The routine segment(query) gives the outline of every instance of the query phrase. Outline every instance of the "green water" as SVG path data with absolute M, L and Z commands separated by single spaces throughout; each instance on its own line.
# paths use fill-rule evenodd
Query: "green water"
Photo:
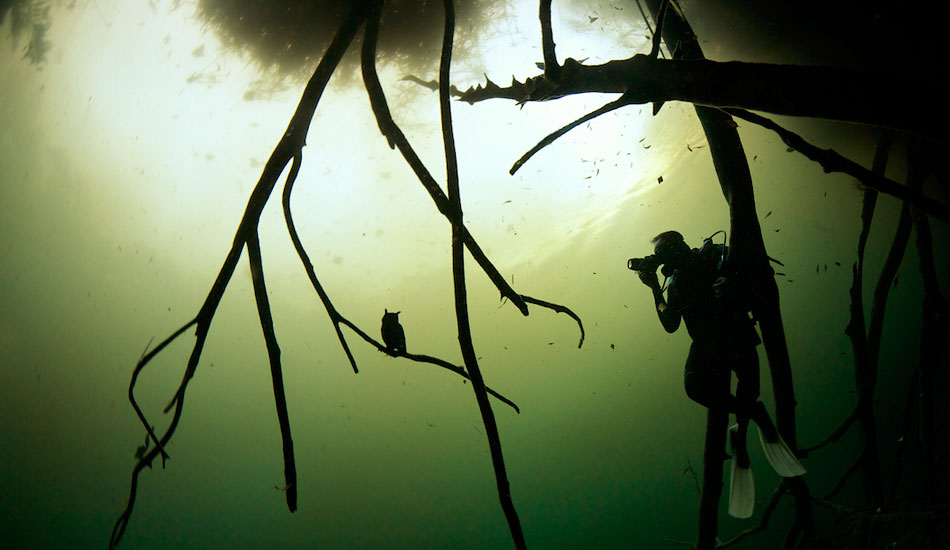
M 260 101 L 242 99 L 256 73 L 248 63 L 219 50 L 214 35 L 190 20 L 189 9 L 100 3 L 54 7 L 47 62 L 30 66 L 10 38 L 0 54 L 0 391 L 0 546 L 7 548 L 104 548 L 128 492 L 135 451 L 145 433 L 126 399 L 132 367 L 151 339 L 158 342 L 196 314 L 228 249 L 248 195 L 296 105 L 299 82 Z M 649 293 L 625 267 L 627 258 L 648 254 L 650 237 L 666 229 L 679 229 L 694 247 L 729 221 L 700 127 L 688 105 L 667 104 L 656 118 L 636 106 L 576 130 L 531 161 L 514 177 L 506 175 L 511 163 L 545 134 L 610 99 L 590 96 L 518 108 L 506 101 L 454 105 L 467 225 L 499 269 L 520 293 L 570 306 L 582 319 L 588 336 L 579 350 L 577 326 L 567 317 L 534 306 L 527 318 L 505 303 L 474 262 L 467 262 L 473 336 L 487 384 L 519 404 L 520 414 L 493 400 L 515 504 L 530 548 L 666 548 L 695 538 L 699 493 L 688 467 L 701 472 L 705 411 L 682 392 L 682 366 L 689 342 L 684 330 L 668 336 L 656 321 Z M 283 367 L 298 473 L 299 510 L 291 515 L 284 504 L 282 456 L 269 370 L 244 256 L 220 305 L 165 466 L 144 471 L 122 548 L 509 548 L 512 543 L 497 498 L 487 442 L 470 383 L 437 367 L 386 357 L 344 329 L 361 371 L 354 374 L 290 244 L 275 198 L 261 221 L 261 242 Z M 454 325 L 448 224 L 378 131 L 360 87 L 334 80 L 315 117 L 293 201 L 298 227 L 322 281 L 339 311 L 375 337 L 384 308 L 400 311 L 409 350 L 461 363 Z M 822 439 L 853 407 L 853 362 L 845 329 L 863 193 L 848 176 L 826 174 L 765 131 L 740 123 L 768 253 L 786 264 L 778 281 L 796 386 L 799 443 L 806 447 Z M 922 291 L 912 242 L 888 306 L 879 390 L 882 440 L 893 440 L 917 346 Z M 435 96 L 403 82 L 393 70 L 382 74 L 398 120 L 438 180 L 444 180 Z M 140 378 L 135 395 L 157 428 L 168 422 L 161 412 L 180 381 L 193 340 L 190 331 L 152 362 Z M 877 133 L 848 125 L 779 119 L 816 142 L 870 167 Z M 835 447 L 808 458 L 806 480 L 817 495 L 829 490 L 858 448 L 853 431 Z M 882 195 L 867 251 L 868 279 L 877 279 L 901 205 Z M 535 50 L 512 61 L 510 48 L 469 64 L 459 79 L 482 79 L 478 64 L 509 63 L 522 74 L 534 74 Z M 751 450 L 761 509 L 778 480 L 755 444 Z M 793 510 L 785 500 L 772 522 L 780 526 L 741 548 L 765 548 L 780 541 Z M 905 139 L 898 137 L 888 175 L 903 181 Z M 727 517 L 723 503 L 720 526 L 723 540 L 755 523 Z M 945 225 L 935 224 L 936 251 L 948 247 Z M 857 503 L 861 489 L 853 482 L 840 501 Z M 763 397 L 771 408 L 770 386 L 763 353 Z M 947 273 L 947 255 L 938 253 L 938 273 Z M 507 83 L 506 67 L 489 76 Z

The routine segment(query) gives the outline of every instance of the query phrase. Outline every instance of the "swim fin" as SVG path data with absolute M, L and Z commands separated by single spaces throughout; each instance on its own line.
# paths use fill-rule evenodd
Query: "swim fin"
M 755 501 L 755 491 L 753 474 L 751 468 L 743 468 L 737 466 L 737 458 L 732 458 L 730 493 L 728 511 L 729 515 L 742 519 L 751 517 L 753 513 Z
M 768 461 L 774 470 L 782 477 L 796 477 L 802 475 L 807 472 L 780 436 L 776 435 L 777 440 L 771 442 L 766 440 L 761 429 L 758 429 L 759 437 L 765 454 Z

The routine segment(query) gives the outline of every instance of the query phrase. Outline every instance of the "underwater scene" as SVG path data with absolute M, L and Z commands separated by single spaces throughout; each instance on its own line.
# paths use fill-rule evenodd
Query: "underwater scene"
M 948 277 L 947 67 L 938 18 L 907 17 L 907 8 L 879 2 L 857 8 L 828 3 L 667 0 L 568 1 L 88 0 L 0 0 L 0 548 L 91 548 L 566 549 L 950 548 Z

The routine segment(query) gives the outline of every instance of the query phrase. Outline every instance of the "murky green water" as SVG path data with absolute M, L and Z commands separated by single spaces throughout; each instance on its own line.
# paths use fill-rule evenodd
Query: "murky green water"
M 214 37 L 189 20 L 190 9 L 98 1 L 70 8 L 54 5 L 48 59 L 37 69 L 8 41 L 0 56 L 0 389 L 0 538 L 8 548 L 103 548 L 126 499 L 135 450 L 145 435 L 126 398 L 131 369 L 151 338 L 158 342 L 196 314 L 227 251 L 248 195 L 295 107 L 301 87 L 295 85 L 264 99 L 244 100 L 255 72 L 246 62 L 219 51 Z M 699 493 L 689 469 L 701 470 L 705 411 L 682 391 L 682 365 L 689 344 L 685 331 L 668 336 L 656 322 L 649 293 L 625 267 L 627 258 L 650 253 L 649 238 L 666 229 L 679 229 L 693 245 L 728 223 L 728 214 L 691 106 L 668 104 L 656 118 L 636 106 L 578 128 L 509 177 L 507 167 L 546 133 L 610 99 L 584 97 L 518 108 L 505 101 L 454 105 L 467 225 L 518 292 L 569 306 L 583 318 L 588 337 L 580 350 L 576 325 L 565 316 L 535 307 L 523 318 L 468 261 L 474 343 L 488 384 L 519 404 L 520 414 L 494 401 L 516 507 L 530 548 L 662 548 L 694 537 Z M 497 499 L 488 448 L 470 384 L 436 367 L 386 357 L 346 332 L 361 370 L 354 375 L 290 245 L 275 198 L 260 223 L 263 255 L 282 358 L 297 463 L 299 512 L 289 514 L 283 500 L 283 466 L 270 375 L 244 257 L 218 311 L 164 469 L 145 470 L 123 548 L 507 548 L 511 541 Z M 375 336 L 384 308 L 400 311 L 409 350 L 459 362 L 452 305 L 448 226 L 398 155 L 380 137 L 362 89 L 335 82 L 318 108 L 293 200 L 298 227 L 324 284 L 341 313 Z M 800 442 L 807 446 L 823 438 L 854 405 L 852 359 L 845 329 L 862 194 L 849 177 L 826 174 L 763 130 L 740 123 L 769 254 L 785 263 L 779 285 L 796 384 Z M 882 434 L 894 436 L 917 343 L 921 292 L 912 243 L 888 305 L 879 396 Z M 443 180 L 436 97 L 387 72 L 384 83 L 398 119 L 438 180 Z M 141 376 L 136 394 L 154 424 L 164 427 L 162 409 L 178 385 L 192 341 L 189 334 L 160 355 Z M 877 134 L 843 125 L 784 120 L 813 139 L 869 166 Z M 817 494 L 830 488 L 857 448 L 853 432 L 836 449 L 809 457 L 807 481 Z M 508 73 L 533 74 L 538 50 L 520 50 L 509 27 L 507 45 L 483 59 L 493 79 L 507 83 Z M 868 250 L 869 279 L 874 280 L 890 242 L 900 204 L 882 196 Z M 777 481 L 756 444 L 751 452 L 762 503 Z M 903 139 L 898 139 L 888 175 L 903 180 Z M 754 524 L 724 516 L 723 539 Z M 936 226 L 937 251 L 947 246 L 945 227 Z M 474 61 L 459 79 L 481 79 Z M 763 395 L 771 403 L 767 370 L 763 368 Z M 776 522 L 787 521 L 792 509 L 782 504 Z

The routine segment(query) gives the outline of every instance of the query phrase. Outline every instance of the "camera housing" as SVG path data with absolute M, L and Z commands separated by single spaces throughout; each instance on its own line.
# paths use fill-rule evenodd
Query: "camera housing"
M 649 255 L 642 258 L 632 258 L 628 260 L 627 268 L 631 270 L 641 272 L 655 272 L 662 262 L 654 255 Z

